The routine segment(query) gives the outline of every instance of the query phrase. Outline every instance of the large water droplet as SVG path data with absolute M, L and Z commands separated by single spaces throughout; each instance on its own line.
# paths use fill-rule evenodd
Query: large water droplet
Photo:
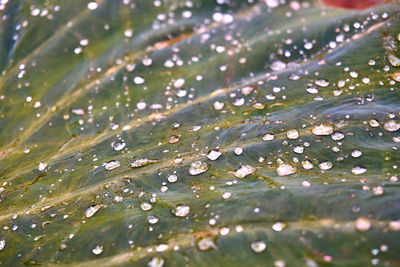
M 385 126 L 383 126 L 386 131 L 392 132 L 396 131 L 400 129 L 400 123 L 398 121 L 392 120 L 390 120 L 383 125 Z

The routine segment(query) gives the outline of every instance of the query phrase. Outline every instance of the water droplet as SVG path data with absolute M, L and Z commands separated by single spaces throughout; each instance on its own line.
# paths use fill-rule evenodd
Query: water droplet
M 180 141 L 179 137 L 175 135 L 173 135 L 169 137 L 168 141 L 171 145 L 172 144 L 176 143 Z
M 222 154 L 222 152 L 221 152 L 217 149 L 213 149 L 211 150 L 207 153 L 207 157 L 208 159 L 213 161 L 218 159 Z
M 38 170 L 42 172 L 46 170 L 47 166 L 47 163 L 45 163 L 41 162 L 40 164 L 39 162 L 38 169 Z
M 275 138 L 273 134 L 269 133 L 266 133 L 262 138 L 262 140 L 267 141 L 275 140 L 273 139 Z
M 370 119 L 368 123 L 369 123 L 370 127 L 377 127 L 381 124 L 378 123 L 380 122 L 375 119 Z
M 207 237 L 200 239 L 197 244 L 199 249 L 199 250 L 204 251 L 215 249 L 217 249 L 217 246 L 216 246 L 212 237 Z
M 287 137 L 290 139 L 297 139 L 299 137 L 299 133 L 297 129 L 291 129 L 287 131 Z
M 5 247 L 6 244 L 5 240 L 0 240 L 0 251 L 2 251 Z
M 215 110 L 222 110 L 224 106 L 224 103 L 222 102 L 217 101 L 213 103 L 213 106 Z
M 192 163 L 191 164 L 189 170 L 189 174 L 193 176 L 201 174 L 207 171 L 209 167 L 210 166 L 206 163 L 200 161 L 196 161 Z
M 352 157 L 357 158 L 361 156 L 362 154 L 362 152 L 360 150 L 356 149 L 354 149 L 351 154 Z
M 113 147 L 115 151 L 120 151 L 125 148 L 126 144 L 127 143 L 122 142 L 118 142 L 114 144 Z
M 164 252 L 168 250 L 169 248 L 170 247 L 166 244 L 159 244 L 158 246 L 157 244 L 156 251 L 159 252 Z
M 130 166 L 130 167 L 134 168 L 138 168 L 152 164 L 157 162 L 157 160 L 153 160 L 145 158 L 146 159 L 138 159 L 131 163 Z
M 102 253 L 103 251 L 103 246 L 101 245 L 96 245 L 93 249 L 93 251 L 92 249 L 93 254 L 98 255 Z
M 102 206 L 103 205 L 92 205 L 87 208 L 86 207 L 85 213 L 85 217 L 88 218 L 92 217 Z
M 255 168 L 249 165 L 242 165 L 234 172 L 232 173 L 238 178 L 243 178 L 249 175 L 254 173 L 256 170 Z
M 144 202 L 140 204 L 141 209 L 144 211 L 148 211 L 152 209 L 152 205 L 146 202 Z
M 328 170 L 332 168 L 333 166 L 333 164 L 329 161 L 324 161 L 322 162 L 318 165 L 321 170 Z
M 392 132 L 396 131 L 400 129 L 400 123 L 398 121 L 392 120 L 390 120 L 383 125 L 385 126 L 383 126 L 386 131 Z
M 263 252 L 266 248 L 266 243 L 263 241 L 256 241 L 251 244 L 251 246 L 252 250 L 257 253 Z
M 88 5 L 87 4 L 89 10 L 95 10 L 98 6 L 99 5 L 95 2 L 89 2 Z
M 172 183 L 176 182 L 178 178 L 177 175 L 173 174 L 172 174 L 168 176 L 167 179 L 170 183 Z
M 184 85 L 185 81 L 184 79 L 181 78 L 177 79 L 174 83 L 174 87 L 176 88 L 180 88 Z
M 316 81 L 315 79 L 315 84 L 321 87 L 325 87 L 329 86 L 330 82 L 328 80 L 324 79 L 317 79 Z
M 369 230 L 371 226 L 371 221 L 370 223 L 369 219 L 362 217 L 361 217 L 356 220 L 356 228 L 357 230 L 362 232 L 367 231 Z
M 108 171 L 110 171 L 119 167 L 120 167 L 120 162 L 115 160 L 112 160 L 106 163 L 104 163 L 104 168 Z
M 286 64 L 284 62 L 280 61 L 275 61 L 275 63 L 274 61 L 270 67 L 273 71 L 280 71 L 286 68 Z
M 185 217 L 189 214 L 190 210 L 190 207 L 185 205 L 179 205 L 175 207 L 176 208 L 172 210 L 173 214 L 178 217 Z
M 286 227 L 286 224 L 282 222 L 277 222 L 273 224 L 272 229 L 275 231 L 279 232 L 283 231 Z
M 311 94 L 318 94 L 319 92 L 319 91 L 316 87 L 312 86 L 308 86 L 310 87 L 307 87 L 306 91 Z
M 163 267 L 163 266 L 165 262 L 163 258 L 159 257 L 154 257 L 150 260 L 152 261 L 149 261 L 147 265 L 150 267 Z
M 289 164 L 283 163 L 284 164 L 280 164 L 276 169 L 276 173 L 279 175 L 277 176 L 285 176 L 290 175 L 296 173 L 297 169 Z
M 241 155 L 243 152 L 243 148 L 239 147 L 237 147 L 234 149 L 234 153 L 237 155 Z
M 332 140 L 338 141 L 343 139 L 344 138 L 344 134 L 340 132 L 334 132 L 336 133 L 332 134 L 332 137 L 331 135 Z
M 307 159 L 303 161 L 302 162 L 302 167 L 307 170 L 311 169 L 313 168 L 313 164 L 308 160 Z
M 333 133 L 333 126 L 330 124 L 324 123 L 322 123 L 315 126 L 311 130 L 313 134 L 319 136 L 324 136 L 329 135 Z
M 352 168 L 352 173 L 356 175 L 362 174 L 366 172 L 368 170 L 365 167 L 361 166 L 356 166 Z

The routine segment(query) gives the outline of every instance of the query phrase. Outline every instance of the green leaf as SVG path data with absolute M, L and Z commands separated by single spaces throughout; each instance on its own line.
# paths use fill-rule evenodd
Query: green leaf
M 396 0 L 361 12 L 324 7 L 319 1 L 275 1 L 99 0 L 95 2 L 78 0 L 28 1 L 1 1 L 0 48 L 0 192 L 0 265 L 139 266 L 395 266 L 400 264 L 400 196 L 398 188 L 400 134 L 399 106 L 400 6 Z

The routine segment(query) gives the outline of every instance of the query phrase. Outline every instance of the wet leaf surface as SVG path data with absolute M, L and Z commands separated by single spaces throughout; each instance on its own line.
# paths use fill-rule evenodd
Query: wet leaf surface
M 0 1 L 1 22 L 0 27 L 0 178 L 0 261 L 2 265 L 137 266 L 394 266 L 400 265 L 400 194 L 398 190 L 400 129 L 399 111 L 400 4 L 394 1 L 360 11 L 333 8 L 322 5 L 319 1 L 259 1 L 115 0 L 22 1 Z

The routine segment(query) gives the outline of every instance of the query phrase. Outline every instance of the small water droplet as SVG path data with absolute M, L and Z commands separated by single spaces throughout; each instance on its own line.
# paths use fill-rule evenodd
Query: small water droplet
M 126 144 L 127 143 L 122 142 L 118 142 L 114 144 L 113 147 L 115 151 L 120 151 L 125 148 Z
M 365 167 L 361 166 L 356 166 L 352 168 L 352 173 L 356 175 L 362 174 L 366 172 L 368 170 Z
M 86 207 L 85 213 L 85 217 L 88 218 L 92 217 L 102 206 L 103 205 L 92 205 L 87 208 Z
M 216 246 L 212 237 L 207 237 L 200 239 L 197 244 L 199 249 L 199 250 L 204 251 L 215 249 L 217 249 L 217 246 Z
M 234 172 L 232 173 L 238 178 L 244 178 L 249 175 L 254 173 L 256 170 L 255 168 L 249 165 L 242 165 Z
M 142 202 L 140 206 L 143 211 L 148 211 L 152 209 L 152 205 L 146 202 Z
M 179 205 L 175 207 L 176 208 L 172 210 L 173 214 L 178 217 L 185 217 L 189 214 L 190 210 L 190 207 L 185 205 Z
M 5 247 L 6 244 L 5 240 L 0 240 L 0 251 L 2 251 Z
M 297 129 L 291 129 L 287 131 L 287 138 L 292 139 L 297 139 L 299 137 L 299 133 Z
M 251 246 L 252 250 L 257 253 L 259 253 L 263 252 L 266 248 L 266 243 L 263 241 L 256 241 L 251 244 Z
M 103 246 L 101 245 L 96 245 L 93 249 L 93 251 L 92 249 L 93 254 L 98 255 L 102 253 L 103 251 Z
M 272 229 L 275 231 L 279 232 L 283 231 L 286 227 L 286 224 L 282 222 L 277 222 L 273 224 Z
M 328 170 L 332 168 L 333 166 L 333 164 L 329 161 L 324 161 L 322 162 L 318 165 L 321 170 Z
M 330 82 L 328 80 L 324 79 L 317 79 L 316 81 L 315 79 L 315 84 L 321 87 L 325 87 L 329 86 Z
M 222 154 L 222 152 L 221 152 L 217 149 L 214 149 L 210 150 L 207 154 L 207 158 L 210 160 L 214 161 L 218 159 Z
M 170 183 L 172 183 L 176 182 L 178 178 L 177 175 L 173 174 L 172 174 L 168 176 L 167 179 Z
M 110 171 L 119 167 L 120 167 L 120 162 L 115 160 L 111 160 L 113 161 L 110 161 L 106 163 L 104 163 L 104 168 L 108 171 Z
M 368 218 L 361 217 L 356 220 L 356 228 L 357 230 L 362 232 L 367 231 L 370 229 L 371 225 L 371 223 Z
M 150 267 L 163 267 L 163 266 L 165 262 L 163 258 L 159 257 L 154 257 L 150 260 L 152 261 L 149 261 L 147 265 Z
M 269 141 L 274 140 L 275 136 L 274 135 L 270 133 L 266 133 L 262 138 L 262 140 L 267 141 Z

